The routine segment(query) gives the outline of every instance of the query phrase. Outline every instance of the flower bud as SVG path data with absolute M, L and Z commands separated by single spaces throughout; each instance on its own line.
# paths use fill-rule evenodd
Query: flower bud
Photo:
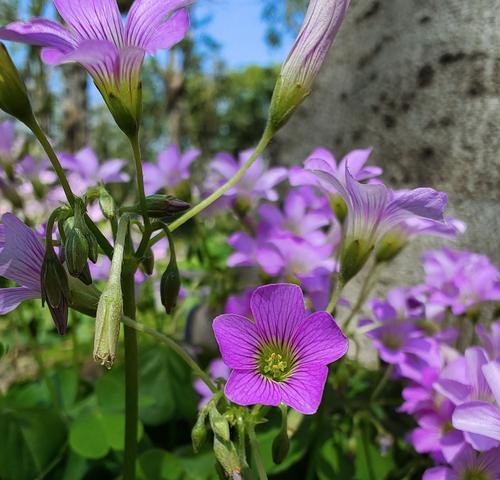
M 149 217 L 162 219 L 166 222 L 170 222 L 178 216 L 186 211 L 190 208 L 190 204 L 169 195 L 156 194 L 146 197 L 147 211 Z M 134 207 L 134 209 L 137 213 L 141 213 L 141 206 L 137 203 Z
M 116 349 L 118 341 L 120 329 L 120 324 L 123 313 L 123 299 L 120 284 L 115 281 L 110 281 L 106 286 L 100 298 L 97 309 L 96 320 L 96 328 L 94 342 L 94 349 L 93 354 L 94 360 L 109 369 L 112 365 L 116 356 Z
M 229 442 L 230 440 L 230 432 L 229 423 L 225 416 L 220 413 L 213 402 L 209 407 L 209 418 L 211 427 L 214 434 L 224 441 Z
M 79 277 L 82 273 L 87 265 L 87 262 L 89 250 L 89 246 L 86 235 L 84 233 L 80 228 L 74 226 L 69 232 L 67 236 L 64 248 L 66 265 L 71 276 Z
M 286 458 L 289 452 L 290 446 L 290 442 L 288 437 L 287 428 L 287 407 L 282 404 L 281 403 L 280 407 L 282 415 L 282 422 L 281 426 L 280 431 L 273 441 L 272 448 L 272 454 L 273 462 L 278 465 L 282 463 Z
M 20 77 L 19 73 L 4 45 L 0 43 L 0 109 L 25 123 L 29 123 L 33 118 L 32 108 L 29 100 L 25 84 Z
M 176 259 L 174 241 L 167 229 L 170 252 L 170 259 L 166 270 L 162 276 L 160 284 L 160 297 L 167 314 L 171 314 L 176 306 L 181 286 L 181 281 Z
M 207 414 L 207 410 L 203 409 L 200 413 L 196 422 L 191 432 L 191 436 L 194 453 L 198 453 L 206 442 L 208 434 L 208 430 L 205 423 Z
M 67 273 L 64 268 L 51 245 L 47 245 L 41 271 L 41 293 L 42 305 L 47 304 L 59 334 L 64 335 L 67 327 L 68 309 L 68 302 L 71 296 L 69 288 Z
M 154 266 L 154 262 L 155 262 L 153 250 L 151 248 L 147 248 L 141 261 L 140 265 L 141 269 L 145 274 L 149 276 L 153 274 Z
M 311 92 L 313 83 L 323 63 L 340 26 L 345 16 L 350 0 L 311 0 L 302 27 L 288 56 L 284 63 L 272 97 L 269 118 L 269 126 L 275 132 L 285 124 L 296 109 Z
M 72 277 L 68 278 L 70 293 L 70 299 L 69 306 L 75 310 L 91 317 L 95 318 L 97 312 L 97 308 L 101 293 L 96 287 L 90 284 L 85 284 L 79 279 Z
M 232 443 L 222 441 L 215 435 L 213 448 L 215 457 L 226 473 L 230 478 L 240 478 L 241 468 L 238 455 L 234 446 Z
M 100 208 L 104 216 L 109 220 L 115 218 L 117 214 L 117 209 L 116 204 L 113 198 L 105 188 L 101 187 L 99 190 L 99 202 Z

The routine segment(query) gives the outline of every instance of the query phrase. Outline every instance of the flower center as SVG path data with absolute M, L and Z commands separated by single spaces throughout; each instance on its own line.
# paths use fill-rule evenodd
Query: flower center
M 273 345 L 266 345 L 261 348 L 261 350 L 258 361 L 258 369 L 261 374 L 267 378 L 276 382 L 281 382 L 286 380 L 289 376 L 294 367 L 294 363 L 293 355 L 286 348 Z
M 491 479 L 490 475 L 482 470 L 478 470 L 474 469 L 475 470 L 468 470 L 464 472 L 461 478 L 461 480 L 489 480 Z

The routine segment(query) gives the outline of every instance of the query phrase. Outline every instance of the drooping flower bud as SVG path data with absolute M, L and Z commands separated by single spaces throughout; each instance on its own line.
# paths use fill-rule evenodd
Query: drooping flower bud
M 161 219 L 167 223 L 175 219 L 179 215 L 190 209 L 190 204 L 170 195 L 155 194 L 146 197 L 147 213 L 150 218 Z M 137 203 L 134 207 L 134 211 L 141 214 L 141 206 Z
M 225 416 L 220 413 L 217 408 L 213 401 L 209 406 L 209 417 L 211 428 L 215 435 L 219 437 L 226 442 L 230 442 L 230 432 L 229 423 Z
M 170 252 L 170 259 L 166 270 L 162 276 L 160 284 L 160 293 L 161 301 L 165 309 L 167 314 L 171 314 L 176 306 L 181 286 L 180 274 L 178 268 L 176 259 L 175 248 L 172 236 L 171 236 L 169 232 L 168 236 Z
M 193 449 L 195 453 L 198 453 L 206 442 L 208 434 L 208 430 L 206 424 L 206 419 L 208 412 L 207 408 L 203 408 L 200 412 L 197 420 L 191 432 L 191 436 Z
M 214 436 L 214 443 L 213 448 L 214 454 L 217 460 L 222 467 L 225 473 L 228 478 L 239 479 L 241 478 L 241 471 L 242 469 L 236 449 L 231 442 L 225 442 L 216 436 Z
M 284 63 L 272 97 L 269 120 L 269 126 L 275 132 L 281 128 L 288 120 L 295 110 L 311 92 L 313 83 L 322 65 L 345 16 L 350 0 L 311 0 L 302 27 L 288 56 Z
M 75 225 L 68 233 L 66 240 L 64 249 L 65 253 L 65 259 L 68 270 L 71 276 L 79 277 L 82 273 L 87 265 L 89 247 L 87 239 L 83 231 Z
M 123 298 L 121 286 L 121 276 L 125 241 L 128 228 L 128 219 L 123 217 L 119 224 L 111 265 L 110 276 L 98 303 L 96 318 L 96 324 L 94 342 L 94 360 L 107 368 L 111 368 L 116 356 L 116 349 L 118 341 L 120 329 L 120 324 L 123 313 Z
M 290 441 L 288 437 L 287 428 L 287 407 L 281 403 L 280 405 L 282 417 L 282 422 L 281 426 L 280 431 L 273 441 L 272 448 L 272 456 L 274 463 L 278 465 L 282 463 L 286 458 L 289 452 L 290 446 Z
M 47 304 L 59 334 L 64 335 L 67 327 L 68 311 L 68 304 L 70 297 L 70 293 L 67 274 L 56 253 L 52 245 L 48 242 L 46 249 L 41 271 L 41 293 L 42 305 Z
M 29 123 L 33 118 L 33 113 L 26 87 L 20 76 L 18 71 L 4 45 L 0 42 L 0 109 L 18 119 L 24 123 Z
M 116 204 L 113 198 L 105 188 L 101 187 L 99 190 L 99 205 L 102 212 L 105 217 L 109 220 L 115 218 L 117 214 L 117 209 Z
M 140 265 L 141 269 L 145 274 L 149 276 L 153 274 L 154 268 L 154 264 L 155 262 L 153 250 L 151 248 L 147 248 L 141 261 Z

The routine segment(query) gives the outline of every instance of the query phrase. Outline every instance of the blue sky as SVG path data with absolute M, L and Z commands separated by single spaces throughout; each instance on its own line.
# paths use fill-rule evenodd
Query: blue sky
M 254 63 L 261 64 L 269 64 L 275 62 L 282 62 L 292 42 L 293 38 L 285 38 L 280 48 L 270 48 L 265 41 L 266 26 L 261 17 L 262 0 L 197 0 L 197 16 L 211 15 L 212 20 L 202 30 L 214 38 L 221 46 L 221 55 L 230 67 L 239 67 Z

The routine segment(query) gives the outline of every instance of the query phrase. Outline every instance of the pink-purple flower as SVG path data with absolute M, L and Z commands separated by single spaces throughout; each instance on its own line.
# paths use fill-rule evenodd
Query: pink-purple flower
M 176 187 L 183 181 L 188 179 L 190 175 L 189 169 L 191 165 L 199 156 L 201 152 L 197 149 L 189 149 L 182 154 L 177 145 L 171 145 L 160 153 L 158 156 L 156 164 L 145 162 L 143 166 L 146 195 L 152 195 L 163 189 L 170 191 Z
M 42 47 L 42 58 L 46 64 L 56 65 L 69 62 L 76 62 L 82 65 L 91 75 L 118 123 L 124 128 L 129 120 L 135 123 L 140 115 L 140 72 L 146 52 L 153 54 L 159 49 L 168 49 L 184 38 L 189 25 L 187 10 L 181 8 L 190 4 L 192 0 L 137 0 L 133 3 L 124 26 L 116 0 L 53 0 L 54 4 L 67 26 L 41 18 L 34 18 L 27 22 L 16 21 L 0 29 L 0 38 L 25 43 Z
M 229 367 L 220 359 L 215 359 L 210 362 L 209 369 L 210 377 L 214 382 L 220 379 L 225 380 L 228 378 L 230 371 Z M 197 379 L 194 383 L 194 390 L 202 397 L 198 405 L 200 409 L 206 405 L 213 397 L 213 393 L 203 380 Z
M 213 328 L 224 362 L 232 370 L 225 388 L 225 393 L 228 399 L 240 405 L 262 404 L 276 406 L 283 403 L 305 414 L 314 414 L 319 406 L 328 373 L 327 365 L 341 358 L 348 350 L 348 341 L 329 313 L 325 312 L 307 313 L 301 289 L 297 285 L 287 284 L 276 284 L 260 287 L 253 293 L 250 304 L 254 320 L 233 314 L 224 314 L 214 319 Z

